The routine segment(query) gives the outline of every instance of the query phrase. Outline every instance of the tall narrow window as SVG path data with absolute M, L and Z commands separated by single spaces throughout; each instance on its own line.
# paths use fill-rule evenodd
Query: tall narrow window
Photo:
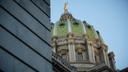
M 83 56 L 82 53 L 77 53 L 76 56 L 76 60 L 78 61 L 82 61 L 83 60 Z
M 69 55 L 65 54 L 60 55 L 62 56 L 62 58 L 68 61 L 68 56 Z
M 96 63 L 99 63 L 100 61 L 99 56 L 97 55 L 95 55 L 95 59 Z
M 88 54 L 86 49 L 83 53 L 83 60 L 88 60 Z
M 97 64 L 97 59 L 95 55 L 95 61 Z

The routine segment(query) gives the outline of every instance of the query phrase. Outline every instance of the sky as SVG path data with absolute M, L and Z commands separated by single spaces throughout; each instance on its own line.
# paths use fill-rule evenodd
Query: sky
M 63 7 L 64 9 L 64 3 L 67 2 L 68 2 L 68 11 L 76 18 L 82 21 L 84 20 L 90 24 L 93 25 L 96 30 L 100 30 L 99 31 L 105 42 L 108 46 L 109 52 L 112 51 L 116 54 L 115 55 L 116 65 L 117 69 L 122 69 L 126 67 L 128 67 L 128 34 L 128 0 L 51 0 L 51 21 L 54 23 L 59 20 L 60 17 L 63 12 L 64 12 Z

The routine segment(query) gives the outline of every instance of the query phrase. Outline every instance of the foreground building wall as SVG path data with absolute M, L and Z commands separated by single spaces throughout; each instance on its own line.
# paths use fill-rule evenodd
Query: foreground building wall
M 7 72 L 52 72 L 52 68 L 51 59 L 52 55 L 50 43 L 51 38 L 50 37 L 51 26 L 50 23 L 50 0 L 0 0 L 0 71 Z

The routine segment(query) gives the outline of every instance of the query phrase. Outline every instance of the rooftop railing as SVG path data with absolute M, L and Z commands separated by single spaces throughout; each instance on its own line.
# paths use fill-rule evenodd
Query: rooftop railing
M 53 52 L 52 54 L 52 58 L 55 60 L 67 69 L 71 72 L 76 72 L 77 71 L 76 67 L 72 66 L 68 63 L 66 59 L 64 59 L 59 55 L 57 55 L 57 54 Z

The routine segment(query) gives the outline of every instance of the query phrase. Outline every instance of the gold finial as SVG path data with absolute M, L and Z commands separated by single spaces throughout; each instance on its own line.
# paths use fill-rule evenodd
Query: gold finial
M 64 8 L 64 13 L 67 13 L 68 11 L 68 3 L 65 3 Z

